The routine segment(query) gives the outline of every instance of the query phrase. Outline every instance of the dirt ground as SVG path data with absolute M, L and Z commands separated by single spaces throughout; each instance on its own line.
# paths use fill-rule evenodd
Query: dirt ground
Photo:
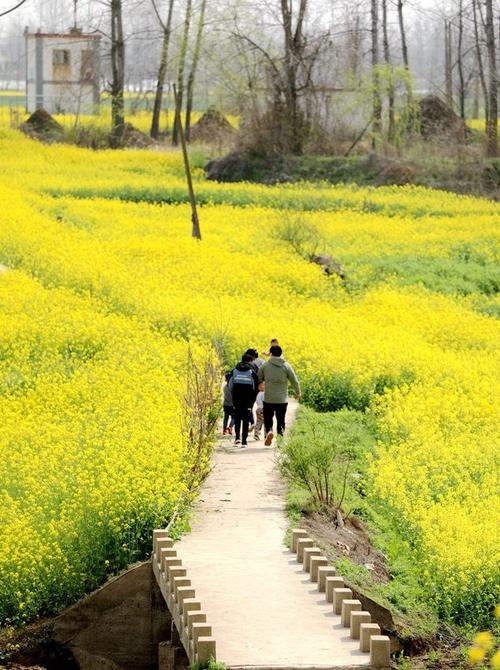
M 362 521 L 355 517 L 348 519 L 343 528 L 337 526 L 323 515 L 316 513 L 312 513 L 303 519 L 302 526 L 309 531 L 319 545 L 323 547 L 332 557 L 346 557 L 356 564 L 367 568 L 377 582 L 384 583 L 388 582 L 390 577 L 385 562 L 384 556 L 372 546 L 366 529 Z

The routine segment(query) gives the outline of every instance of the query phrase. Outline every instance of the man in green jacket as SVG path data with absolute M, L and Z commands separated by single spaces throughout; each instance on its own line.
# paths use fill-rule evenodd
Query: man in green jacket
M 265 382 L 264 401 L 264 424 L 266 436 L 264 445 L 269 446 L 272 442 L 274 436 L 273 431 L 273 419 L 276 414 L 277 430 L 278 435 L 283 435 L 285 427 L 285 420 L 288 404 L 288 386 L 290 381 L 293 387 L 298 400 L 300 400 L 300 384 L 292 367 L 282 356 L 282 350 L 279 345 L 275 345 L 270 348 L 270 359 L 258 369 L 258 382 Z

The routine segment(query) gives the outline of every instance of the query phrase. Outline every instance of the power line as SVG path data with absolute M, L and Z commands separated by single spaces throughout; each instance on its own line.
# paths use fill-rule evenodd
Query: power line
M 7 10 L 0 13 L 0 18 L 14 11 L 24 4 L 28 0 L 22 0 L 19 2 L 13 7 Z

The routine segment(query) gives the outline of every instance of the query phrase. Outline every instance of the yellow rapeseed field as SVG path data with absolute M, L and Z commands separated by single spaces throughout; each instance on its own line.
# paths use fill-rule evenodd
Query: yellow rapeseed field
M 176 153 L 91 151 L 65 146 L 43 146 L 12 131 L 0 130 L 0 262 L 9 269 L 0 274 L 0 452 L 0 618 L 13 623 L 58 608 L 146 549 L 153 526 L 166 520 L 186 487 L 185 439 L 181 430 L 188 344 L 198 352 L 213 347 L 228 365 L 248 346 L 267 347 L 270 337 L 278 337 L 303 380 L 305 401 L 321 410 L 347 406 L 374 413 L 380 439 L 371 468 L 370 494 L 382 501 L 412 547 L 422 573 L 422 586 L 445 617 L 466 622 L 485 616 L 497 597 L 499 554 L 498 440 L 500 376 L 498 311 L 498 204 L 415 187 L 373 189 L 303 185 L 270 187 L 246 184 L 219 185 L 197 180 L 203 241 L 192 241 L 180 158 Z M 304 257 L 312 248 L 333 254 L 345 267 L 346 279 L 327 277 Z

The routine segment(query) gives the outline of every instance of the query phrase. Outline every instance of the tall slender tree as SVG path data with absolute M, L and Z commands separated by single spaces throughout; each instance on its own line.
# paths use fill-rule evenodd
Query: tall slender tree
M 192 0 L 187 0 L 186 5 L 183 30 L 180 48 L 177 81 L 177 94 L 176 113 L 174 123 L 172 139 L 173 144 L 177 146 L 179 142 L 179 122 L 183 105 L 184 91 L 184 78 L 188 43 L 189 39 L 189 33 L 192 16 Z M 179 106 L 177 110 L 177 105 Z
M 475 40 L 476 56 L 479 79 L 483 95 L 484 107 L 485 129 L 486 127 L 489 115 L 489 107 L 488 88 L 486 80 L 484 64 L 480 38 L 478 16 L 478 0 L 473 0 L 472 6 L 473 10 L 474 34 Z
M 447 18 L 444 22 L 444 33 L 445 41 L 444 39 L 445 59 L 445 96 L 448 107 L 453 108 L 453 79 L 452 56 L 452 38 L 451 23 Z
M 493 0 L 485 0 L 486 8 L 485 28 L 488 57 L 488 67 L 489 75 L 488 79 L 489 97 L 489 115 L 486 129 L 487 149 L 487 155 L 493 157 L 497 155 L 498 135 L 498 93 L 497 89 L 498 83 L 496 59 L 496 45 L 495 40 L 494 17 Z
M 404 0 L 397 0 L 397 6 L 398 20 L 400 32 L 401 44 L 401 49 L 403 64 L 405 71 L 405 81 L 409 124 L 412 125 L 413 115 L 413 88 L 412 83 L 408 48 L 404 15 Z
M 299 82 L 300 70 L 305 66 L 305 56 L 306 42 L 304 32 L 304 27 L 308 6 L 308 0 L 300 0 L 297 11 L 294 26 L 293 5 L 291 0 L 281 0 L 280 6 L 285 49 L 284 54 L 284 79 L 283 77 L 285 104 L 284 113 L 288 139 L 287 142 L 294 153 L 300 153 L 304 142 L 304 135 L 305 131 L 302 111 L 299 102 L 301 83 Z
M 160 115 L 166 75 L 168 66 L 168 57 L 171 35 L 172 17 L 173 19 L 174 0 L 169 0 L 168 5 L 167 18 L 165 23 L 161 22 L 163 32 L 162 43 L 155 95 L 151 127 L 150 133 L 152 138 L 157 139 L 159 134 Z M 153 4 L 156 0 L 152 0 Z
M 457 64 L 459 83 L 459 109 L 461 118 L 465 121 L 466 115 L 465 105 L 466 99 L 466 91 L 463 56 L 464 58 L 463 49 L 464 30 L 463 19 L 464 9 L 463 4 L 463 0 L 459 0 L 458 19 L 458 29 L 457 52 Z
M 373 101 L 373 136 L 372 143 L 374 149 L 376 146 L 376 141 L 381 132 L 382 112 L 382 104 L 380 88 L 379 59 L 378 8 L 378 0 L 371 0 L 371 51 L 372 73 Z
M 205 25 L 205 17 L 207 0 L 201 0 L 200 12 L 191 66 L 188 77 L 187 86 L 186 111 L 185 130 L 186 141 L 190 142 L 191 124 L 191 118 L 193 106 L 195 80 L 199 61 L 201 53 L 201 49 L 204 29 Z
M 112 71 L 111 94 L 111 108 L 112 116 L 111 143 L 113 147 L 117 147 L 121 145 L 123 138 L 125 120 L 124 117 L 124 93 L 125 71 L 125 48 L 123 28 L 122 5 L 121 0 L 111 0 L 110 6 L 111 14 L 111 67 Z
M 394 141 L 395 129 L 395 92 L 393 72 L 391 61 L 390 48 L 388 30 L 388 19 L 387 0 L 382 0 L 382 18 L 384 59 L 387 67 L 387 72 L 388 82 L 387 86 L 388 106 L 388 132 L 387 130 L 388 141 L 392 143 Z

